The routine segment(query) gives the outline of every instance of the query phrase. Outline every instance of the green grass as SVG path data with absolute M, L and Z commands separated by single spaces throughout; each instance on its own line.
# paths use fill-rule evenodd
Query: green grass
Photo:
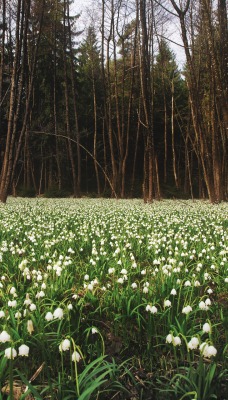
M 228 332 L 228 262 L 227 203 L 213 206 L 207 202 L 175 201 L 169 200 L 146 205 L 140 200 L 81 199 L 16 199 L 10 198 L 6 205 L 0 206 L 0 399 L 26 398 L 29 392 L 32 399 L 76 399 L 80 400 L 95 399 L 189 399 L 205 400 L 212 399 L 225 400 L 228 380 L 228 356 L 227 352 Z M 5 351 L 9 347 L 18 352 L 14 359 L 8 359 Z M 23 356 L 19 349 L 22 343 L 29 347 L 29 356 Z M 77 361 L 72 359 L 72 354 L 77 354 Z

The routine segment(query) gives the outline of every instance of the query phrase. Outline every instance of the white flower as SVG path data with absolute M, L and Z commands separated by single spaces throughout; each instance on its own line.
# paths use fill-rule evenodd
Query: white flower
M 174 288 L 172 289 L 170 294 L 172 295 L 176 295 L 177 293 L 175 289 Z
M 205 323 L 203 326 L 202 330 L 206 333 L 207 333 L 211 332 L 211 327 L 209 323 Z
M 199 306 L 200 309 L 203 310 L 208 310 L 208 306 L 206 305 L 204 301 L 200 301 Z
M 33 321 L 32 320 L 28 320 L 27 323 L 27 330 L 29 334 L 33 334 L 32 333 L 34 330 Z
M 36 294 L 36 298 L 39 298 L 37 299 L 44 297 L 45 295 L 44 291 L 41 291 Z
M 118 278 L 117 282 L 121 284 L 123 284 L 124 280 L 123 278 Z
M 164 303 L 164 308 L 169 307 L 171 307 L 171 301 L 169 300 L 165 300 Z
M 125 269 L 123 269 L 119 272 L 122 274 L 127 274 L 127 270 Z
M 115 272 L 115 268 L 109 268 L 108 270 L 108 274 L 113 274 Z
M 213 356 L 216 356 L 217 352 L 217 350 L 214 346 L 210 345 L 207 349 L 207 357 L 209 357 L 209 358 Z
M 197 279 L 194 283 L 195 288 L 196 287 L 199 287 L 200 285 L 200 283 Z
M 192 311 L 192 307 L 189 305 L 187 306 L 182 309 L 182 313 L 186 314 L 186 315 L 190 313 Z
M 14 287 L 13 286 L 10 290 L 10 294 L 15 294 L 16 292 L 16 288 Z
M 207 358 L 209 358 L 216 355 L 217 354 L 217 350 L 214 346 L 210 345 L 210 346 L 205 342 L 200 345 L 200 350 L 203 356 Z
M 93 334 L 99 333 L 98 332 L 97 328 L 93 327 L 91 331 L 92 333 Z
M 76 351 L 75 350 L 72 354 L 72 361 L 75 362 L 79 362 L 81 358 L 81 355 Z
M 172 341 L 174 346 L 180 346 L 181 344 L 181 339 L 177 336 L 175 337 L 173 337 L 173 341 Z
M 188 346 L 189 349 L 194 350 L 192 349 L 197 349 L 197 348 L 199 345 L 199 341 L 197 337 L 195 337 L 191 338 L 191 339 L 187 346 Z
M 60 352 L 69 350 L 70 348 L 70 341 L 69 339 L 65 339 L 60 343 L 59 348 L 59 350 Z
M 62 308 L 58 308 L 54 311 L 53 316 L 53 318 L 58 319 L 62 319 L 64 314 L 63 315 L 63 310 Z
M 14 308 L 17 306 L 17 301 L 15 300 L 11 300 L 13 301 L 8 301 L 8 306 Z
M 54 318 L 52 313 L 51 312 L 47 312 L 46 316 L 45 314 L 45 319 L 46 321 L 50 321 L 54 319 L 52 318 Z
M 15 314 L 15 318 L 18 319 L 20 319 L 22 316 L 21 312 L 17 311 Z
M 0 313 L 0 318 L 4 318 L 5 316 L 5 312 L 1 310 Z
M 73 306 L 70 302 L 67 306 L 68 310 L 72 310 L 73 308 Z
M 213 291 L 210 287 L 207 291 L 208 294 L 212 294 L 213 292 Z
M 224 281 L 226 282 L 224 283 L 228 283 L 228 277 L 226 277 Z
M 211 305 L 211 301 L 208 297 L 205 301 L 205 303 L 207 306 Z
M 89 279 L 89 275 L 87 273 L 84 277 L 84 280 L 88 281 Z
M 151 312 L 153 314 L 157 313 L 158 309 L 157 311 L 157 307 L 149 305 L 146 306 L 146 311 Z
M 37 307 L 36 306 L 34 303 L 32 303 L 29 308 L 30 308 L 30 310 L 31 312 L 36 310 Z
M 184 286 L 188 287 L 186 286 L 191 286 L 191 282 L 188 280 L 184 283 Z
M 149 291 L 148 287 L 145 286 L 143 289 L 143 293 L 147 294 Z
M 26 294 L 26 300 L 24 301 L 24 305 L 30 305 L 32 302 L 30 298 L 29 299 L 29 294 Z
M 166 338 L 166 342 L 168 343 L 172 343 L 173 339 L 173 335 L 172 334 L 168 334 Z
M 14 359 L 17 355 L 17 353 L 15 349 L 10 347 L 10 348 L 5 349 L 5 357 L 9 359 Z
M 20 356 L 24 356 L 28 357 L 29 351 L 29 347 L 27 345 L 23 344 L 18 348 L 19 353 L 17 354 Z
M 3 342 L 1 343 L 9 342 L 11 339 L 10 335 L 9 335 L 5 330 L 1 332 L 0 337 L 0 343 Z
M 137 283 L 135 282 L 133 282 L 131 286 L 134 290 L 135 289 L 137 288 Z

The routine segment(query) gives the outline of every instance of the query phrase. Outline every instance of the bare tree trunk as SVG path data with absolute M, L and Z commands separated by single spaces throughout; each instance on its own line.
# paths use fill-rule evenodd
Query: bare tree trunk
M 18 96 L 18 84 L 20 73 L 19 69 L 21 53 L 22 36 L 23 24 L 24 21 L 21 20 L 22 8 L 21 0 L 18 0 L 17 10 L 16 33 L 16 39 L 14 61 L 12 75 L 11 79 L 10 100 L 9 104 L 8 125 L 5 149 L 3 163 L 1 172 L 0 193 L 0 200 L 4 203 L 6 202 L 9 190 L 10 182 L 12 174 L 13 151 L 15 144 L 15 136 L 14 129 L 15 123 L 17 123 L 15 111 L 16 111 Z
M 2 117 L 2 113 L 3 95 L 3 81 L 4 73 L 5 65 L 4 67 L 5 59 L 5 42 L 6 22 L 6 0 L 2 0 L 2 4 L 0 8 L 0 9 L 2 12 L 2 27 L 0 49 L 0 130 L 1 132 Z
M 173 171 L 175 183 L 176 188 L 180 187 L 179 186 L 178 178 L 177 174 L 176 165 L 176 156 L 175 143 L 175 139 L 174 134 L 175 136 L 174 121 L 174 81 L 172 78 L 171 86 L 172 100 L 171 105 L 172 103 L 171 112 L 171 123 L 172 141 L 172 155 L 173 167 Z
M 141 83 L 142 97 L 145 119 L 146 135 L 145 139 L 145 143 L 144 174 L 144 202 L 151 202 L 153 199 L 154 192 L 158 189 L 154 187 L 155 182 L 154 177 L 156 176 L 155 161 L 154 141 L 153 132 L 153 90 L 152 92 L 153 82 L 151 82 L 150 58 L 149 51 L 148 34 L 146 20 L 146 0 L 139 0 L 139 11 L 141 30 L 141 46 L 140 59 L 141 63 L 140 68 Z M 153 44 L 152 46 L 152 53 L 153 51 Z
M 66 131 L 66 135 L 68 138 L 68 147 L 69 157 L 71 165 L 71 169 L 73 181 L 73 193 L 74 197 L 78 197 L 79 193 L 77 177 L 76 173 L 76 169 L 73 151 L 72 145 L 72 141 L 70 139 L 70 123 L 69 102 L 69 95 L 67 67 L 67 54 L 66 56 L 67 48 L 67 29 L 66 24 L 67 0 L 64 0 L 64 19 L 63 50 L 64 72 L 64 79 L 65 107 L 65 117 Z
M 69 12 L 69 4 L 68 0 L 66 6 L 68 33 L 69 46 L 70 54 L 70 65 L 71 83 L 71 87 L 73 99 L 74 111 L 75 129 L 76 133 L 76 137 L 77 159 L 77 197 L 80 197 L 81 177 L 81 163 L 80 142 L 80 135 L 78 121 L 77 101 L 76 100 L 75 78 L 75 70 L 73 60 L 72 38 L 71 26 Z

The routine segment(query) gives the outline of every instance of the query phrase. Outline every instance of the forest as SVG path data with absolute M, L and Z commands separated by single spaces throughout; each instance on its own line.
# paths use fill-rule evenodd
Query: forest
M 74 13 L 73 2 L 69 0 L 0 0 L 0 201 L 5 203 L 9 195 L 29 197 L 36 196 L 57 197 L 80 196 L 125 198 L 142 197 L 146 203 L 165 198 L 195 198 L 208 199 L 212 204 L 228 199 L 227 152 L 228 112 L 228 49 L 227 0 L 94 0 L 93 5 L 96 12 L 88 13 L 87 24 L 83 25 L 80 14 Z M 186 61 L 181 69 L 171 48 L 168 29 L 172 24 L 179 33 L 180 46 L 184 49 Z

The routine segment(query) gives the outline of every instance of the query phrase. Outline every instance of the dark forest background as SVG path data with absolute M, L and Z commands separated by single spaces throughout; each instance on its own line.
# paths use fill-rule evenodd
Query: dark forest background
M 146 202 L 166 197 L 173 198 L 208 198 L 212 203 L 228 199 L 227 160 L 228 104 L 228 49 L 227 0 L 127 0 L 94 0 L 93 13 L 88 13 L 87 26 L 81 28 L 80 15 L 73 15 L 71 0 L 0 0 L 0 201 L 5 202 L 9 194 L 28 196 L 43 195 L 51 197 L 72 195 L 78 198 L 82 195 L 120 197 L 143 197 Z M 167 28 L 172 24 L 178 28 L 187 60 L 184 69 L 180 70 L 170 46 Z

